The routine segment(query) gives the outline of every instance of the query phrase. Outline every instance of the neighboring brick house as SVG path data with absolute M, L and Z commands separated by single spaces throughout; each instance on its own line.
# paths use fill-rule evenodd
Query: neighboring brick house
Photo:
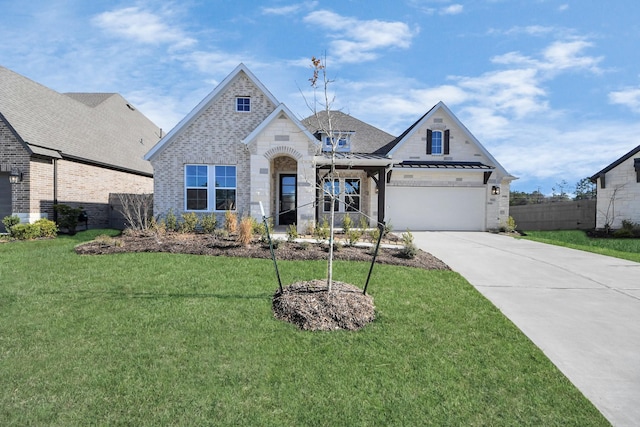
M 57 203 L 83 207 L 88 213 L 90 227 L 105 227 L 109 225 L 109 210 L 108 199 L 110 193 L 151 193 L 153 188 L 152 167 L 142 156 L 159 140 L 161 130 L 117 93 L 74 93 L 62 94 L 45 87 L 5 68 L 0 66 L 0 218 L 12 214 L 20 217 L 22 222 L 31 222 L 43 217 L 54 219 L 53 204 Z M 20 175 L 22 181 L 11 185 L 8 178 L 12 170 Z
M 396 230 L 495 230 L 507 221 L 510 182 L 514 179 L 463 125 L 443 103 L 439 103 L 397 138 L 345 114 L 332 111 L 330 132 L 326 112 L 299 121 L 285 105 L 280 103 L 244 65 L 240 65 L 227 77 L 144 157 L 154 166 L 154 213 L 161 217 L 171 211 L 178 215 L 184 212 L 216 213 L 221 221 L 226 209 L 260 219 L 262 210 L 274 219 L 276 225 L 296 224 L 303 229 L 327 216 L 333 210 L 341 217 L 348 212 L 357 224 L 360 215 L 367 216 L 370 227 L 381 221 L 390 222 Z M 331 157 L 328 147 L 330 133 L 338 147 L 335 162 L 339 175 L 332 183 L 326 179 Z M 335 192 L 339 201 L 331 203 L 330 192 Z
M 596 186 L 597 195 L 596 200 L 596 228 L 604 228 L 608 227 L 616 229 L 621 227 L 623 220 L 629 220 L 636 223 L 640 223 L 640 145 L 639 145 L 600 171 L 589 178 Z

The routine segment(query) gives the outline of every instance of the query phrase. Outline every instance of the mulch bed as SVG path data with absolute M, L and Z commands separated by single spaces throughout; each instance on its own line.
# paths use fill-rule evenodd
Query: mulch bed
M 364 295 L 361 288 L 334 280 L 331 292 L 327 292 L 327 280 L 313 280 L 295 283 L 277 291 L 273 297 L 272 306 L 275 318 L 292 323 L 304 330 L 358 330 L 375 319 L 375 309 L 373 299 L 370 295 Z M 128 233 L 116 238 L 100 237 L 93 241 L 79 245 L 74 250 L 80 255 L 99 255 L 132 252 L 159 252 L 217 256 L 263 258 L 272 258 L 268 244 L 255 240 L 247 245 L 238 244 L 233 238 L 204 234 L 192 234 L 170 233 L 163 234 L 143 233 Z M 398 245 L 396 248 L 381 247 L 375 263 L 398 265 L 433 270 L 450 270 L 448 266 L 439 259 L 419 249 L 414 258 L 405 258 Z M 280 241 L 275 252 L 277 260 L 327 260 L 328 245 L 309 242 L 288 242 Z M 340 246 L 334 253 L 334 260 L 358 261 L 371 262 L 372 256 L 372 247 Z
M 78 254 L 87 255 L 95 255 L 134 252 L 159 252 L 219 256 L 261 258 L 266 259 L 271 257 L 269 246 L 257 240 L 252 241 L 249 245 L 241 245 L 233 238 L 204 234 L 194 234 L 168 233 L 161 235 L 150 233 L 128 233 L 118 237 L 105 239 L 99 238 L 93 241 L 79 245 L 74 249 Z M 376 263 L 406 266 L 431 270 L 450 270 L 448 266 L 437 258 L 426 252 L 419 250 L 414 258 L 410 259 L 402 256 L 399 245 L 397 248 L 381 248 L 376 259 Z M 327 259 L 327 246 L 313 242 L 302 243 L 281 241 L 275 251 L 276 259 L 281 260 L 322 260 Z M 372 258 L 372 249 L 368 247 L 350 246 L 343 246 L 338 250 L 334 251 L 334 260 L 359 261 L 370 262 Z

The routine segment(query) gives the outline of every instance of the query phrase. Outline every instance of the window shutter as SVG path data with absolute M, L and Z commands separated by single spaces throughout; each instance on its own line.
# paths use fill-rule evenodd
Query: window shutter
M 432 154 L 432 130 L 428 129 L 427 130 L 427 139 L 426 150 L 426 154 Z
M 444 131 L 444 154 L 447 155 L 450 153 L 450 129 L 449 131 L 448 129 Z

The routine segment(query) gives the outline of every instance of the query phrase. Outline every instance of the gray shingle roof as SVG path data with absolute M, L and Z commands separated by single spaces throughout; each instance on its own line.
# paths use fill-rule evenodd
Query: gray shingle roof
M 353 132 L 350 140 L 352 153 L 373 153 L 386 145 L 396 137 L 375 127 L 359 120 L 351 116 L 339 111 L 330 111 L 332 126 L 334 132 Z M 314 135 L 320 130 L 328 130 L 327 111 L 320 111 L 317 118 L 313 115 L 302 120 L 302 124 Z
M 120 169 L 138 172 L 145 174 L 152 174 L 152 168 L 148 161 L 143 160 L 143 156 L 159 139 L 159 128 L 118 94 L 112 93 L 90 94 L 85 93 L 69 94 L 61 94 L 14 72 L 0 65 L 0 113 L 31 150 L 40 154 L 59 152 L 63 158 L 77 159 Z

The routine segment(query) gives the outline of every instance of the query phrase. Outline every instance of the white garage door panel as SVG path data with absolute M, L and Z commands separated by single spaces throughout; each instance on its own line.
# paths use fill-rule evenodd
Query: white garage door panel
M 485 229 L 485 188 L 417 187 L 387 187 L 386 217 L 398 233 L 407 229 L 412 230 L 442 230 L 481 231 Z

